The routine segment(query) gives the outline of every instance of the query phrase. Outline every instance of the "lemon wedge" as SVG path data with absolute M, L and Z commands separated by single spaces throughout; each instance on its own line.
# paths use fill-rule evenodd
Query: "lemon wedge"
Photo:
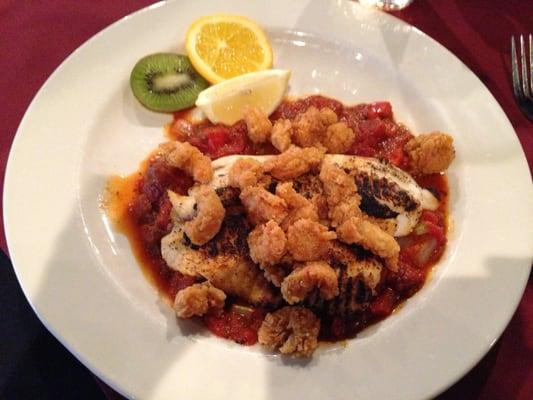
M 290 76 L 290 70 L 273 69 L 245 74 L 222 82 L 212 86 L 200 92 L 196 101 L 196 106 L 202 110 L 209 120 L 213 123 L 222 123 L 228 125 L 232 124 L 243 118 L 242 111 L 243 107 L 248 106 L 253 106 L 257 107 L 266 115 L 270 115 L 278 106 L 286 93 Z
M 186 34 L 186 49 L 191 62 L 200 75 L 212 83 L 218 83 L 224 80 L 246 73 L 269 69 L 272 65 L 272 50 L 268 38 L 258 25 L 250 19 L 240 16 L 223 14 L 202 17 L 195 21 L 189 28 Z

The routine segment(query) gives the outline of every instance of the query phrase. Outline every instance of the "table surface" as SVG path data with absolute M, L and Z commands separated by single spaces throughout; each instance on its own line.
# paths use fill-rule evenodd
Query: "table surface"
M 65 58 L 90 37 L 121 17 L 154 2 L 149 0 L 55 0 L 39 1 L 1 0 L 0 5 L 0 70 L 10 72 L 0 83 L 3 113 L 0 119 L 0 177 L 2 185 L 9 150 L 19 122 L 33 97 L 52 72 Z M 522 145 L 531 170 L 533 170 L 533 123 L 527 120 L 514 101 L 511 88 L 509 55 L 510 35 L 533 32 L 533 2 L 529 0 L 415 0 L 412 5 L 394 15 L 415 26 L 445 46 L 462 60 L 481 80 L 496 98 L 511 122 Z M 95 378 L 47 332 L 33 314 L 17 283 L 8 258 L 1 253 L 0 262 L 0 393 L 0 398 L 26 399 L 31 398 L 55 399 L 59 398 L 116 399 L 122 398 Z M 533 395 L 533 281 L 530 277 L 525 293 L 515 314 L 501 337 L 488 354 L 463 378 L 438 398 L 445 399 L 531 399 Z M 8 254 L 3 228 L 0 233 L 0 248 Z

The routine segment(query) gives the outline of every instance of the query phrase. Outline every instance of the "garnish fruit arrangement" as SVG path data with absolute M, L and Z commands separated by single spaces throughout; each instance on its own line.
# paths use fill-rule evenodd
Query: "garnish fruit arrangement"
M 285 92 L 289 76 L 289 71 L 265 71 L 272 66 L 272 50 L 268 38 L 256 23 L 244 17 L 221 14 L 199 18 L 192 24 L 186 34 L 185 45 L 188 55 L 169 53 L 155 53 L 142 58 L 134 67 L 130 77 L 130 85 L 135 96 L 141 104 L 154 111 L 165 112 L 175 112 L 194 106 L 199 94 L 211 84 L 225 83 L 202 94 L 197 104 L 206 114 L 211 121 L 230 124 L 243 117 L 234 111 L 246 104 L 256 105 L 269 114 L 276 108 Z M 243 79 L 243 74 L 256 73 Z

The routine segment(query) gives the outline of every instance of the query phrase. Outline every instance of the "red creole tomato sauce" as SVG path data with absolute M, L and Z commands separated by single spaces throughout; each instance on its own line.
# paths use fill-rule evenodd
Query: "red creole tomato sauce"
M 209 330 L 216 335 L 225 338 L 232 340 L 240 344 L 249 345 L 255 344 L 258 340 L 257 333 L 266 314 L 265 311 L 259 308 L 251 309 L 248 313 L 238 312 L 231 308 L 222 313 L 209 315 L 204 316 L 203 320 Z
M 139 172 L 115 184 L 111 191 L 118 193 L 122 190 L 130 194 L 115 197 L 115 207 L 123 210 L 120 217 L 120 226 L 127 236 L 145 272 L 167 298 L 172 301 L 178 291 L 195 283 L 195 279 L 181 274 L 167 267 L 160 254 L 160 239 L 171 231 L 170 211 L 171 206 L 166 193 L 167 188 L 184 195 L 193 182 L 181 171 L 166 165 L 152 156 L 144 163 Z M 421 186 L 432 191 L 441 202 L 437 211 L 424 211 L 419 224 L 411 234 L 398 240 L 401 248 L 398 272 L 386 270 L 379 285 L 379 293 L 366 311 L 347 318 L 322 316 L 320 339 L 334 341 L 352 337 L 369 325 L 390 315 L 399 304 L 417 292 L 423 285 L 432 267 L 443 254 L 446 244 L 448 196 L 448 188 L 446 176 L 437 175 L 414 177 Z M 284 101 L 269 118 L 274 121 L 280 118 L 292 119 L 312 106 L 319 108 L 329 107 L 358 134 L 349 154 L 382 158 L 403 169 L 408 170 L 408 161 L 402 148 L 413 136 L 405 126 L 394 121 L 391 103 L 383 102 L 346 106 L 336 100 L 320 96 L 311 96 L 301 99 Z M 168 127 L 167 132 L 171 139 L 189 142 L 213 159 L 232 154 L 274 154 L 278 151 L 270 145 L 256 146 L 248 139 L 246 126 L 242 120 L 231 126 L 215 125 L 208 122 L 192 123 L 188 121 L 186 112 L 175 113 L 173 122 Z M 249 307 L 249 313 L 236 312 L 233 307 L 228 307 L 222 314 L 204 316 L 203 321 L 209 330 L 215 334 L 242 344 L 250 345 L 257 342 L 257 333 L 266 312 L 262 309 Z

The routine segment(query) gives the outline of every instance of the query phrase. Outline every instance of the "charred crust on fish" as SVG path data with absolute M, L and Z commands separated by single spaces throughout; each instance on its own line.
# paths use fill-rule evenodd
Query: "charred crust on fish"
M 409 193 L 399 187 L 396 183 L 392 182 L 385 178 L 373 177 L 367 174 L 361 173 L 357 173 L 355 176 L 355 181 L 360 195 L 363 196 L 380 199 L 391 202 L 393 205 L 404 208 L 408 212 L 415 210 L 418 206 L 418 204 L 409 194 Z

